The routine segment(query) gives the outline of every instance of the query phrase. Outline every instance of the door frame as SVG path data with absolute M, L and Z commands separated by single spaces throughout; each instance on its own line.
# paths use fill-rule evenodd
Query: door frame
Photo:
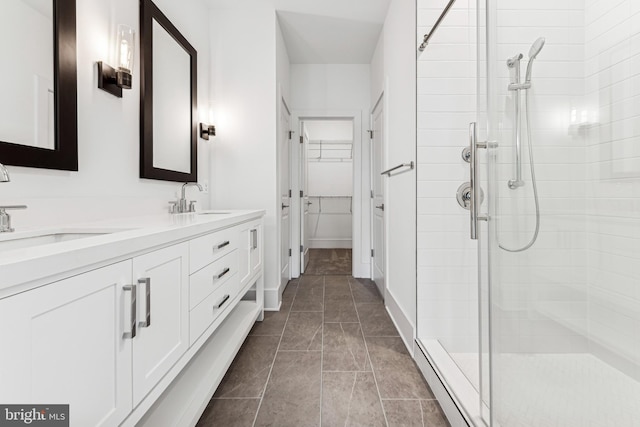
M 387 83 L 385 80 L 385 87 L 376 98 L 369 112 L 369 129 L 374 130 L 374 114 L 379 105 L 382 109 L 383 131 L 381 137 L 382 171 L 388 166 L 387 161 L 388 157 L 387 134 L 387 99 L 386 95 L 387 91 Z M 384 301 L 386 301 L 388 285 L 388 273 L 389 269 L 387 253 L 388 248 L 386 235 L 387 236 L 389 232 L 388 227 L 387 215 L 383 214 L 383 262 L 383 289 L 380 290 Z M 373 218 L 375 214 L 374 207 L 374 199 L 369 196 L 368 201 L 370 208 L 370 226 L 369 230 L 370 236 L 370 245 L 373 249 L 374 222 Z M 388 180 L 383 177 L 382 181 L 383 201 L 383 205 L 388 208 Z M 368 176 L 370 192 L 373 187 L 373 150 L 369 150 L 369 154 L 370 172 Z M 370 276 L 373 281 L 374 276 L 373 271 L 374 267 L 373 260 L 371 256 L 370 271 Z M 369 140 L 371 146 L 373 140 L 371 137 Z
M 364 144 L 363 115 L 363 110 L 323 110 L 293 110 L 292 121 L 294 132 L 294 142 L 299 142 L 301 131 L 302 122 L 306 120 L 340 120 L 349 119 L 353 121 L 354 140 L 353 171 L 353 200 L 352 227 L 352 273 L 353 277 L 370 278 L 370 212 L 369 201 L 370 185 L 369 144 Z M 293 143 L 291 154 L 291 177 L 292 189 L 291 212 L 296 212 L 291 221 L 292 227 L 291 236 L 292 242 L 297 242 L 293 245 L 292 258 L 292 278 L 300 277 L 300 251 L 301 237 L 300 228 L 301 224 L 300 211 L 301 198 L 299 196 L 300 188 L 299 184 L 300 180 L 299 173 L 300 143 Z

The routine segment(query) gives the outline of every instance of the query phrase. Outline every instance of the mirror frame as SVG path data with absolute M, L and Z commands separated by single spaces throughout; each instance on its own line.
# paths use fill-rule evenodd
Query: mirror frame
M 54 77 L 55 114 L 54 118 L 55 126 L 55 149 L 51 149 L 22 145 L 5 141 L 0 141 L 0 163 L 7 165 L 73 171 L 78 171 L 77 92 L 76 26 L 76 0 L 53 0 L 53 36 L 54 61 L 53 65 Z
M 140 177 L 152 179 L 182 182 L 197 182 L 197 53 L 195 49 L 151 0 L 140 0 L 140 30 L 141 64 L 140 115 Z M 153 55 L 152 51 L 153 41 L 153 19 L 162 26 L 167 32 L 186 52 L 190 56 L 191 78 L 191 125 L 190 164 L 191 168 L 189 173 L 153 167 L 153 158 Z

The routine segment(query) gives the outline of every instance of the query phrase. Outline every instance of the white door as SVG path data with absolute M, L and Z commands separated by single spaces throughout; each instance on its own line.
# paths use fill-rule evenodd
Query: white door
M 291 267 L 290 263 L 291 255 L 290 226 L 290 156 L 291 143 L 290 122 L 290 115 L 284 102 L 282 102 L 280 114 L 280 132 L 278 144 L 279 144 L 279 164 L 280 186 L 279 190 L 280 198 L 281 248 L 281 288 L 284 287 L 291 277 Z
M 137 335 L 133 342 L 133 383 L 134 405 L 137 405 L 188 349 L 189 341 L 189 300 L 188 296 L 189 264 L 189 243 L 183 243 L 134 258 L 133 263 L 133 277 L 137 287 L 137 308 L 138 326 Z
M 300 188 L 302 192 L 300 211 L 300 225 L 301 247 L 301 274 L 304 273 L 309 262 L 309 239 L 310 233 L 308 232 L 309 220 L 309 207 L 312 203 L 309 201 L 308 188 L 308 136 L 303 122 L 301 132 L 301 140 L 299 164 L 300 164 Z
M 131 379 L 131 361 L 132 339 L 123 335 L 131 330 L 129 315 L 133 297 L 124 287 L 131 284 L 131 260 L 115 264 L 0 300 L 0 335 L 3 341 L 0 357 L 0 401 L 4 404 L 70 404 L 70 425 L 75 426 L 118 426 L 132 410 Z
M 384 182 L 380 172 L 383 170 L 383 134 L 384 130 L 383 113 L 383 99 L 381 98 L 378 103 L 373 112 L 372 123 L 373 134 L 371 144 L 371 180 L 372 196 L 371 200 L 372 204 L 372 247 L 373 251 L 371 260 L 372 268 L 372 278 L 376 284 L 380 292 L 384 297 L 385 281 L 385 271 L 384 267 L 385 263 L 384 190 Z

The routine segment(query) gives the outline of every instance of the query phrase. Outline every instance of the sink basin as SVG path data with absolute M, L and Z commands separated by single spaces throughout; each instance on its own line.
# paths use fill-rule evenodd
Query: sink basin
M 127 231 L 122 229 L 80 229 L 58 230 L 36 231 L 31 231 L 11 233 L 4 233 L 0 234 L 0 252 L 27 248 L 58 243 L 65 242 L 92 237 L 109 234 L 120 231 Z

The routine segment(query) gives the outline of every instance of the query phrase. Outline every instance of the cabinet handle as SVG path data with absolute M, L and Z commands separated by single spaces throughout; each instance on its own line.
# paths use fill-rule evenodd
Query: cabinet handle
M 218 245 L 217 246 L 215 249 L 221 249 L 229 245 L 230 243 L 230 241 L 226 241 Z
M 251 232 L 252 242 L 252 249 L 257 249 L 258 245 L 257 238 L 257 229 L 253 229 L 249 232 Z
M 228 272 L 229 274 L 230 268 L 225 268 L 221 273 L 217 275 L 217 279 L 222 279 L 220 278 L 224 277 Z
M 216 308 L 219 309 L 229 300 L 230 296 L 228 293 L 227 295 L 225 295 L 219 304 L 218 303 Z
M 131 339 L 135 338 L 136 334 L 136 325 L 137 319 L 136 308 L 137 304 L 136 302 L 137 288 L 136 284 L 123 286 L 123 290 L 126 292 L 130 292 L 130 330 L 123 333 L 123 339 Z
M 137 281 L 139 286 L 145 285 L 145 316 L 144 320 L 139 322 L 138 326 L 142 328 L 150 327 L 151 323 L 151 278 L 147 277 L 148 278 L 142 278 Z

